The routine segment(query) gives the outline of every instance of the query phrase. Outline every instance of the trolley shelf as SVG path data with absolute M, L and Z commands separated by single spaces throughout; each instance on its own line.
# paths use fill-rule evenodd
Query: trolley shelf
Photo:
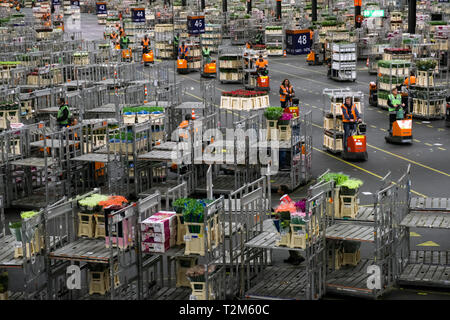
M 344 292 L 347 294 L 357 296 L 366 296 L 373 297 L 373 290 L 367 288 L 367 278 L 370 276 L 367 272 L 367 267 L 373 264 L 373 260 L 361 259 L 360 263 L 354 267 L 343 267 L 339 270 L 336 270 L 331 273 L 327 275 L 327 284 L 326 282 L 327 293 L 337 293 L 341 294 Z
M 278 266 L 271 266 L 266 268 L 262 275 L 256 278 L 255 281 L 256 285 L 244 294 L 247 299 L 265 299 L 288 300 L 303 300 L 307 298 L 305 292 L 307 281 L 307 275 L 304 267 Z
M 45 158 L 41 158 L 31 157 L 29 158 L 21 159 L 19 160 L 11 161 L 10 164 L 15 165 L 21 166 L 40 167 L 46 167 Z M 47 166 L 51 166 L 53 164 L 53 160 L 50 158 L 48 158 L 47 161 Z
M 106 248 L 104 239 L 95 239 L 81 238 L 69 244 L 52 252 L 49 253 L 49 258 L 59 260 L 80 261 L 94 263 L 101 263 L 108 264 L 109 262 L 111 253 L 109 248 Z M 118 256 L 117 255 L 117 250 L 114 250 L 114 257 Z
M 412 198 L 410 204 L 410 209 L 413 211 L 450 211 L 450 198 Z
M 23 258 L 17 259 L 14 258 L 14 244 L 16 241 L 14 235 L 7 235 L 7 236 L 0 238 L 0 268 L 22 268 L 24 263 Z M 53 241 L 54 237 L 50 236 L 50 245 L 53 245 Z
M 412 264 L 422 264 L 422 263 L 434 265 L 450 265 L 450 251 L 434 251 L 426 250 L 417 251 L 415 250 L 410 252 L 409 262 Z
M 400 224 L 400 225 L 408 227 L 427 228 L 431 228 L 450 229 L 450 213 L 426 212 L 415 212 L 413 211 L 404 218 Z
M 154 300 L 188 300 L 191 293 L 191 288 L 183 287 L 173 288 L 175 287 L 164 287 L 155 293 L 155 295 L 151 298 Z
M 374 242 L 374 230 L 373 226 L 364 225 L 360 223 L 350 222 L 337 222 L 337 223 L 327 228 L 326 239 L 346 240 L 366 242 Z
M 408 285 L 426 286 L 435 287 L 439 287 L 448 288 L 450 284 L 450 266 L 439 265 L 419 264 L 409 264 L 405 269 L 401 275 L 398 280 L 399 284 Z
M 214 187 L 213 188 L 213 193 L 216 194 L 224 194 L 239 188 L 243 185 L 235 186 L 234 175 L 219 175 L 214 178 L 213 183 Z M 196 192 L 206 192 L 206 180 L 202 180 L 195 189 Z
M 152 148 L 155 150 L 174 150 L 177 146 L 178 142 L 173 142 L 169 141 L 158 145 L 156 145 Z
M 177 150 L 170 151 L 166 150 L 152 150 L 152 151 L 139 155 L 138 158 L 139 160 L 156 161 L 165 161 L 169 162 L 169 161 L 181 163 L 181 159 L 177 158 Z M 188 159 L 187 158 L 188 156 L 187 152 L 188 151 L 184 152 L 184 158 Z
M 70 159 L 73 161 L 79 161 L 96 162 L 105 163 L 116 160 L 115 159 L 114 156 L 111 156 L 107 154 L 97 153 L 89 153 Z
M 249 241 L 245 243 L 245 246 L 250 247 L 265 249 L 273 249 L 288 250 L 304 252 L 304 249 L 300 248 L 294 248 L 278 246 L 276 244 L 279 238 L 279 234 L 272 232 L 264 231 Z
M 58 149 L 66 147 L 69 145 L 74 145 L 80 141 L 70 140 L 64 140 L 62 141 L 63 143 L 61 144 L 61 140 L 57 139 L 46 139 L 45 144 L 44 146 L 44 141 L 45 140 L 41 140 L 30 143 L 30 146 L 44 148 L 45 145 L 45 147 L 50 148 L 54 148 Z
M 374 220 L 374 218 L 373 207 L 359 207 L 357 217 L 356 215 L 355 219 L 341 218 L 336 217 L 333 219 L 337 220 L 356 221 L 364 221 L 373 222 Z

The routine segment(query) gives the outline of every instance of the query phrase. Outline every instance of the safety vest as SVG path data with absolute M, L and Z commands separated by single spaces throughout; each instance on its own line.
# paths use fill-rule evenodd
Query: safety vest
M 188 51 L 188 48 L 185 44 L 185 46 L 180 46 L 179 52 L 183 54 L 187 55 Z
M 416 83 L 416 78 L 415 76 L 411 76 L 407 78 L 406 78 L 404 82 L 404 86 L 405 84 L 408 88 L 410 84 L 413 85 Z
M 128 37 L 122 37 L 120 41 L 121 41 L 121 48 L 123 49 L 127 49 L 128 47 L 128 45 L 130 41 Z
M 112 40 L 113 39 L 116 39 L 117 37 L 117 35 L 114 31 L 111 35 Z
M 280 102 L 284 102 L 286 101 L 286 97 L 288 94 L 292 94 L 293 90 L 293 88 L 290 84 L 289 88 L 287 88 L 283 85 L 281 85 L 280 88 L 281 89 L 283 93 L 281 94 L 280 95 Z
M 349 114 L 348 109 L 346 105 L 342 104 L 341 107 L 343 114 L 342 121 L 345 122 L 350 122 L 350 120 L 346 119 L 344 115 L 347 114 L 351 120 L 352 119 L 357 120 L 356 110 L 356 106 L 354 105 L 351 106 L 351 109 Z
M 395 106 L 401 105 L 402 101 L 401 95 L 399 93 L 395 98 L 393 94 L 389 94 L 388 98 L 391 102 L 392 105 Z M 389 107 L 388 110 L 390 112 L 395 111 L 395 108 L 393 107 Z
M 69 108 L 68 105 L 64 104 L 66 105 L 61 106 L 57 114 L 57 118 L 60 118 L 63 114 L 63 113 L 66 108 L 68 112 L 68 116 L 67 119 L 60 122 L 61 125 L 67 125 L 69 124 L 69 120 L 71 116 L 71 113 Z
M 268 61 L 264 59 L 262 60 L 258 59 L 256 62 L 256 66 L 259 68 L 263 68 L 267 66 L 268 65 Z
M 314 36 L 314 31 L 310 30 L 310 39 L 312 40 Z
M 145 37 L 142 41 L 143 48 L 144 47 L 148 47 L 150 42 L 149 43 L 149 39 L 145 39 Z
M 181 122 L 179 126 L 179 129 L 187 129 L 189 126 L 189 121 L 187 120 L 185 120 Z M 179 137 L 186 139 L 188 138 L 188 134 L 185 130 L 181 130 L 180 134 L 179 132 Z
M 209 56 L 210 54 L 210 49 L 209 48 L 205 48 L 203 49 L 202 50 L 203 56 Z

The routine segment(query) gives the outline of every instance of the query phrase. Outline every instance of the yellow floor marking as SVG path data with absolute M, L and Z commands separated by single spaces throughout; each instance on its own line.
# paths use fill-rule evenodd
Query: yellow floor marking
M 434 127 L 431 125 L 427 125 L 427 127 L 432 128 Z
M 360 170 L 376 177 L 380 180 L 384 178 L 375 173 L 358 166 L 352 163 L 346 161 L 329 153 L 319 149 L 313 147 L 313 149 L 330 157 L 349 165 Z M 411 192 L 422 197 L 427 198 L 427 196 L 415 191 L 411 189 Z
M 416 245 L 419 246 L 433 247 L 437 247 L 440 245 L 432 241 L 426 241 L 426 242 Z
M 432 144 L 428 143 L 423 143 L 428 146 L 432 146 Z
M 441 147 L 438 147 L 438 149 L 445 151 L 446 151 L 446 149 Z
M 419 292 L 416 294 L 421 295 L 425 296 L 429 294 L 424 292 Z
M 421 237 L 421 235 L 415 232 L 410 232 L 410 237 Z
M 414 142 L 416 142 L 420 143 L 421 141 L 417 139 L 413 139 Z
M 381 128 L 379 129 L 386 132 L 387 130 L 383 128 Z
M 378 110 L 376 111 L 379 113 L 384 113 L 382 111 Z
M 374 125 L 369 125 L 373 128 L 378 128 Z
M 416 124 L 421 124 L 423 123 L 419 122 L 415 121 Z
M 438 127 L 438 131 L 445 131 L 445 129 L 439 128 Z
M 443 175 L 450 177 L 450 174 L 447 173 L 430 167 L 428 166 L 409 159 L 404 157 L 390 152 L 380 148 L 376 147 L 372 145 L 368 144 L 368 146 L 375 149 L 403 160 L 422 167 L 424 168 Z

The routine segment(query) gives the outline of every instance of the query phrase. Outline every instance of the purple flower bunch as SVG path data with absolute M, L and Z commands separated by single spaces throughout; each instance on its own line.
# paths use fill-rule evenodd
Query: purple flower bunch
M 294 116 L 290 113 L 283 113 L 280 119 L 279 120 L 287 121 L 292 119 L 293 117 Z
M 305 212 L 306 210 L 306 199 L 303 199 L 295 203 L 295 207 L 296 207 L 298 211 Z

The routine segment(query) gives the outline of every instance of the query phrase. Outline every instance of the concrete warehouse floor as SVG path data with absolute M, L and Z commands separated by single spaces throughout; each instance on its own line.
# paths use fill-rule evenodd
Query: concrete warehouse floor
M 369 81 L 375 81 L 375 76 L 369 75 L 364 61 L 358 61 L 357 82 L 337 82 L 327 78 L 325 66 L 307 66 L 306 56 L 290 56 L 286 57 L 269 57 L 269 73 L 271 86 L 270 97 L 271 106 L 279 106 L 278 89 L 283 79 L 289 79 L 300 101 L 300 109 L 313 110 L 313 162 L 312 173 L 315 178 L 327 169 L 337 172 L 343 172 L 364 181 L 361 191 L 374 193 L 379 187 L 381 178 L 390 170 L 392 179 L 398 179 L 410 163 L 413 196 L 425 197 L 449 197 L 450 183 L 450 128 L 445 127 L 444 120 L 430 121 L 413 120 L 413 133 L 414 141 L 412 145 L 395 145 L 387 144 L 384 139 L 388 125 L 388 112 L 368 105 Z M 323 134 L 322 91 L 326 88 L 347 88 L 361 91 L 365 94 L 364 119 L 367 124 L 368 162 L 347 162 L 336 156 L 322 150 Z M 444 230 L 410 229 L 417 235 L 411 238 L 411 250 L 450 250 L 450 234 Z M 384 299 L 392 300 L 405 299 L 450 299 L 450 293 L 427 290 L 402 288 L 393 291 L 385 295 Z M 182 99 L 195 102 L 201 100 L 200 83 L 200 75 L 198 72 L 187 75 L 175 75 L 187 90 Z M 91 14 L 81 14 L 81 30 L 85 40 L 103 39 L 103 26 L 97 24 L 97 17 Z M 222 84 L 216 79 L 216 104 L 220 103 L 221 92 L 243 88 L 242 84 Z M 306 194 L 307 186 L 302 186 L 290 195 L 293 200 L 301 198 Z M 287 252 L 274 252 L 274 262 L 281 263 L 287 256 Z M 373 204 L 373 194 L 366 196 L 361 193 L 361 204 L 368 205 Z M 362 245 L 362 257 L 369 256 L 373 251 L 370 246 Z M 427 241 L 432 241 L 438 245 L 432 247 L 416 246 Z M 18 216 L 18 212 L 10 211 L 7 215 L 8 220 Z M 272 194 L 273 206 L 278 202 L 278 195 Z M 331 299 L 343 297 L 327 297 Z

